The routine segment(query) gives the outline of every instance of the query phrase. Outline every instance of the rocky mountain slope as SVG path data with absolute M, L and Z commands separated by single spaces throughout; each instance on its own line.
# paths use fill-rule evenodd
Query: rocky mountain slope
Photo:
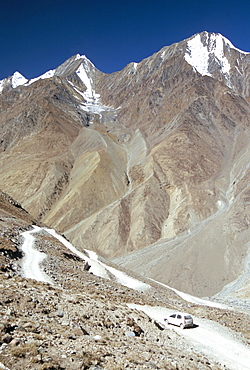
M 121 71 L 108 75 L 98 71 L 85 56 L 74 56 L 53 71 L 49 71 L 39 78 L 28 81 L 18 73 L 0 82 L 0 128 L 1 132 L 0 175 L 0 188 L 8 193 L 36 218 L 62 233 L 80 249 L 90 249 L 146 277 L 150 277 L 183 291 L 200 296 L 210 296 L 220 292 L 222 296 L 240 299 L 249 299 L 248 267 L 249 233 L 249 172 L 250 54 L 241 52 L 221 35 L 204 32 L 181 42 L 164 48 L 157 53 L 139 63 L 130 63 Z
M 10 370 L 33 369 L 43 370 L 84 369 L 160 369 L 224 369 L 227 362 L 215 353 L 209 357 L 206 353 L 208 342 L 202 348 L 184 335 L 185 330 L 199 330 L 198 324 L 194 329 L 174 330 L 140 310 L 138 306 L 157 309 L 188 310 L 198 321 L 198 317 L 208 319 L 210 323 L 222 324 L 220 331 L 229 330 L 234 339 L 230 351 L 240 344 L 246 354 L 250 353 L 248 345 L 250 340 L 249 325 L 249 314 L 229 308 L 210 307 L 208 302 L 204 305 L 192 303 L 184 300 L 172 290 L 148 280 L 140 283 L 141 287 L 147 284 L 148 289 L 133 289 L 117 283 L 115 275 L 110 273 L 106 278 L 100 277 L 93 273 L 94 260 L 89 266 L 75 253 L 67 248 L 67 240 L 61 241 L 55 237 L 56 233 L 48 232 L 46 226 L 38 222 L 8 195 L 0 192 L 0 369 Z M 50 279 L 50 283 L 27 277 L 26 256 L 32 258 L 30 249 L 28 256 L 24 248 L 24 235 L 31 231 L 35 223 L 37 228 L 33 232 L 35 249 L 46 256 L 37 268 L 45 272 Z M 228 368 L 235 369 L 239 365 L 237 356 Z M 241 357 L 242 364 L 247 367 L 247 361 Z M 89 251 L 85 251 L 84 258 L 88 259 Z

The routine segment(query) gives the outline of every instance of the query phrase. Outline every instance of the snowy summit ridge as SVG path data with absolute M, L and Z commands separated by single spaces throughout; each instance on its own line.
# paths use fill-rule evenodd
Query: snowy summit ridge
M 16 71 L 13 75 L 0 81 L 0 94 L 5 87 L 13 89 L 19 86 L 23 85 L 25 86 L 30 85 L 35 82 L 42 79 L 47 79 L 52 77 L 56 75 L 59 76 L 64 76 L 73 72 L 77 73 L 81 80 L 86 85 L 87 91 L 87 97 L 91 97 L 92 101 L 95 98 L 91 90 L 90 82 L 91 78 L 89 75 L 91 69 L 95 69 L 95 67 L 91 61 L 84 55 L 77 54 L 67 60 L 61 65 L 55 69 L 50 70 L 37 77 L 27 80 L 23 75 Z
M 186 40 L 187 45 L 184 57 L 187 63 L 189 63 L 194 69 L 196 71 L 202 75 L 213 76 L 214 73 L 222 73 L 230 86 L 229 75 L 230 71 L 233 66 L 234 62 L 229 60 L 233 50 L 243 55 L 250 54 L 236 48 L 229 40 L 220 34 L 216 33 L 211 33 L 204 31 L 193 36 Z M 12 89 L 22 85 L 29 85 L 40 79 L 47 79 L 55 76 L 66 77 L 75 72 L 86 87 L 84 97 L 88 105 L 100 105 L 99 96 L 94 90 L 94 85 L 93 76 L 96 70 L 96 68 L 92 62 L 84 55 L 76 54 L 67 60 L 55 69 L 46 72 L 40 76 L 29 80 L 18 72 L 15 72 L 12 76 L 0 81 L 0 94 L 5 88 Z M 137 68 L 137 63 L 133 63 L 133 67 L 134 73 Z M 165 54 L 165 50 L 162 55 L 162 58 Z

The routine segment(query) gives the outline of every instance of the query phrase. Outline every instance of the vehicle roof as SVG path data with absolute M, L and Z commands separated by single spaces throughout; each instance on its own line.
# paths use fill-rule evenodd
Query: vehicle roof
M 192 315 L 186 312 L 181 312 L 177 311 L 179 312 L 174 312 L 169 315 L 176 314 L 187 315 L 192 316 Z

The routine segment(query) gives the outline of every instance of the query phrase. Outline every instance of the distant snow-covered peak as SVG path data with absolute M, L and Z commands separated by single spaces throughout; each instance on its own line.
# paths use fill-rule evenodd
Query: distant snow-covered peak
M 40 76 L 29 80 L 25 78 L 22 74 L 17 71 L 12 76 L 0 81 L 0 94 L 4 88 L 4 87 L 9 86 L 13 89 L 17 87 L 22 85 L 26 86 L 29 85 L 38 80 L 52 77 L 54 75 L 55 71 L 56 70 L 51 70 L 46 72 Z
M 230 41 L 220 34 L 204 32 L 196 35 L 187 41 L 187 47 L 185 55 L 185 60 L 202 75 L 206 75 L 211 76 L 212 64 L 214 69 L 216 65 L 218 69 L 225 75 L 229 74 L 231 67 L 230 63 L 226 55 L 230 52 L 230 49 L 234 49 L 242 53 L 247 54 L 234 47 Z
M 28 81 L 27 85 L 29 85 L 36 81 L 41 79 L 45 79 L 53 77 L 55 75 L 59 76 L 63 76 L 69 74 L 73 72 L 79 73 L 79 69 L 81 71 L 81 75 L 83 82 L 86 82 L 88 87 L 89 87 L 89 79 L 84 73 L 83 69 L 88 72 L 90 69 L 90 67 L 94 67 L 93 63 L 89 61 L 87 57 L 84 55 L 77 54 L 67 60 L 61 65 L 57 68 L 46 72 L 40 76 L 32 79 Z M 80 65 L 79 67 L 79 63 L 81 63 Z
M 75 60 L 82 59 L 82 56 L 80 54 L 76 54 L 75 56 Z
M 22 75 L 17 71 L 13 74 L 14 75 L 0 81 L 0 94 L 5 87 L 10 88 L 15 88 L 19 86 L 24 85 L 28 80 Z
M 185 60 L 196 69 L 199 73 L 203 75 L 207 75 L 211 76 L 210 70 L 210 66 L 211 58 L 215 58 L 219 65 L 223 73 L 229 73 L 230 68 L 230 64 L 224 53 L 225 39 L 220 35 L 204 33 L 196 35 L 187 42 L 187 47 L 185 55 Z
M 18 86 L 23 85 L 28 81 L 26 78 L 17 71 L 13 74 L 12 79 L 12 87 L 15 88 Z
M 77 54 L 75 56 L 75 60 L 77 60 L 81 59 L 82 60 L 86 60 L 92 64 L 92 62 L 90 62 L 90 60 L 85 56 L 87 55 L 83 55 Z
M 85 56 L 87 55 L 81 55 L 77 54 L 79 55 L 79 59 L 82 59 L 82 62 L 86 65 L 88 65 L 92 67 L 90 68 L 94 68 L 96 69 L 95 65 Z

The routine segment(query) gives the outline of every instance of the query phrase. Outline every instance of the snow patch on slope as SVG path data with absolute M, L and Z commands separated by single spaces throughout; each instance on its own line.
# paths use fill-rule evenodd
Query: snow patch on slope
M 101 117 L 101 112 L 113 110 L 113 108 L 101 104 L 100 98 L 100 94 L 95 92 L 95 82 L 91 76 L 91 67 L 95 68 L 93 64 L 84 56 L 77 55 L 75 59 L 82 59 L 82 62 L 76 71 L 76 73 L 86 87 L 86 89 L 83 93 L 79 91 L 76 87 L 74 87 L 77 92 L 84 98 L 85 102 L 81 104 L 81 108 L 85 111 L 90 113 L 97 114 Z
M 81 63 L 79 67 L 76 71 L 76 73 L 81 80 L 84 84 L 86 86 L 86 90 L 83 94 L 84 97 L 89 104 L 98 103 L 100 98 L 100 95 L 95 93 L 95 91 L 93 87 L 93 81 L 91 77 L 90 76 L 90 69 L 87 63 L 86 62 L 84 63 L 85 62 Z

